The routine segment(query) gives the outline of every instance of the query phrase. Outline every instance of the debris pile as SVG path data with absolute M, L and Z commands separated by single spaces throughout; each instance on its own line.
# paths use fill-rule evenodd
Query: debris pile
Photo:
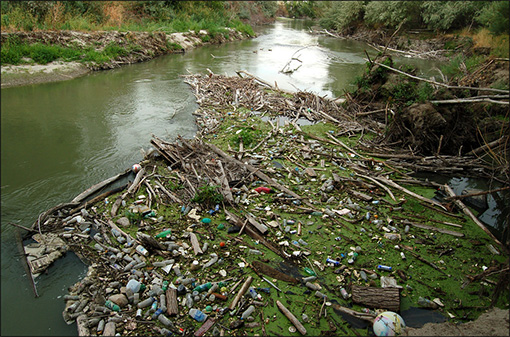
M 459 214 L 453 203 L 429 199 L 440 186 L 426 187 L 408 175 L 409 171 L 362 152 L 348 136 L 369 128 L 352 117 L 342 118 L 345 112 L 333 102 L 310 94 L 301 93 L 291 96 L 247 78 L 231 78 L 211 74 L 186 77 L 202 106 L 197 112 L 200 134 L 190 141 L 179 137 L 171 143 L 153 136 L 154 150 L 130 170 L 98 186 L 104 187 L 121 177 L 130 177 L 128 185 L 94 196 L 95 187 L 68 204 L 58 206 L 42 215 L 31 229 L 55 234 L 90 267 L 87 276 L 68 291 L 63 317 L 68 324 L 77 322 L 79 335 L 252 335 L 368 335 L 377 313 L 388 310 L 398 312 L 417 306 L 439 311 L 449 318 L 468 321 L 492 304 L 508 307 L 508 289 L 499 289 L 508 275 L 508 252 L 468 217 Z M 302 116 L 314 123 L 299 126 Z

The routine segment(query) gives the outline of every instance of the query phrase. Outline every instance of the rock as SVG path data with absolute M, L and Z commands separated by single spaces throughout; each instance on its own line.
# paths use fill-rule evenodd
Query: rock
M 124 227 L 128 227 L 130 224 L 130 222 L 128 218 L 126 217 L 122 217 L 120 218 L 115 222 L 118 224 Z
M 116 327 L 116 323 L 111 321 L 107 322 L 104 328 L 103 335 L 104 336 L 114 336 L 115 334 Z
M 128 300 L 126 296 L 123 294 L 114 294 L 116 295 L 111 295 L 108 299 L 119 306 L 120 308 L 124 307 L 128 304 Z

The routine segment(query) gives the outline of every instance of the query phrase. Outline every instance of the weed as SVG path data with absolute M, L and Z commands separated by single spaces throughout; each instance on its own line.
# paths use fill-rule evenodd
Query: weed
M 222 194 L 216 190 L 221 186 L 213 185 L 205 185 L 200 187 L 191 201 L 201 204 L 207 207 L 212 207 L 222 202 L 224 198 Z
M 250 146 L 254 141 L 257 136 L 257 132 L 251 128 L 247 127 L 243 127 L 240 132 L 235 135 L 231 138 L 231 142 L 238 147 L 242 139 L 242 141 L 244 146 Z

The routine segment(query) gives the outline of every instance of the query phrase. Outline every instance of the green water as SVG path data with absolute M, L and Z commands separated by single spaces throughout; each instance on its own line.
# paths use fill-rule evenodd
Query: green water
M 191 73 L 206 73 L 208 68 L 215 73 L 234 76 L 236 70 L 244 70 L 288 90 L 304 90 L 336 98 L 352 88 L 352 80 L 364 70 L 364 49 L 373 57 L 377 52 L 364 43 L 308 34 L 310 22 L 295 20 L 278 20 L 275 24 L 258 28 L 259 38 L 215 46 L 208 46 L 180 55 L 169 55 L 143 63 L 112 70 L 97 72 L 69 81 L 2 89 L 1 94 L 1 306 L 1 335 L 77 335 L 76 324 L 66 325 L 62 317 L 64 302 L 61 297 L 67 293 L 67 288 L 85 276 L 86 268 L 71 252 L 36 280 L 39 298 L 34 298 L 31 287 L 21 263 L 14 237 L 14 228 L 10 222 L 30 227 L 41 213 L 58 204 L 67 202 L 92 185 L 125 170 L 143 158 L 140 149 L 149 149 L 151 134 L 170 140 L 180 135 L 186 138 L 194 137 L 196 130 L 192 113 L 198 108 L 193 94 L 179 76 Z M 302 66 L 289 76 L 280 72 L 295 52 L 304 47 L 297 55 Z M 436 62 L 421 60 L 394 59 L 398 62 L 411 62 L 430 74 Z

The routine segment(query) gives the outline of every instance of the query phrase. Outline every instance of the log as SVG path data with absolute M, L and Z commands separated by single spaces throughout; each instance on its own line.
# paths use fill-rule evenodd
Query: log
M 416 198 L 426 203 L 431 204 L 435 206 L 437 206 L 446 211 L 448 210 L 442 205 L 434 200 L 428 199 L 411 191 L 410 191 L 403 187 L 390 180 L 383 177 L 376 177 L 376 179 L 399 190 Z
M 384 68 L 385 68 L 401 74 L 420 81 L 424 81 L 435 85 L 444 87 L 448 89 L 464 89 L 482 91 L 488 91 L 509 94 L 510 92 L 509 90 L 496 89 L 492 88 L 467 87 L 463 86 L 451 86 L 446 84 L 418 77 L 404 72 L 388 66 L 375 61 L 372 62 Z
M 469 197 L 483 195 L 490 194 L 506 190 L 510 189 L 510 185 L 506 187 L 500 188 L 492 190 L 479 192 L 475 193 L 466 194 L 460 195 L 451 196 L 444 198 L 447 200 L 456 200 Z
M 190 233 L 190 238 L 192 246 L 194 250 L 195 255 L 202 254 L 203 254 L 203 252 L 200 247 L 197 237 L 195 233 Z
M 370 313 L 360 312 L 341 306 L 337 304 L 333 304 L 334 309 L 335 309 L 342 312 L 352 316 L 356 318 L 364 320 L 373 323 L 374 319 L 376 316 L 375 315 Z
M 135 178 L 132 183 L 129 187 L 127 192 L 130 194 L 133 194 L 136 190 L 145 172 L 145 168 L 141 168 L 139 172 L 136 174 Z
M 269 277 L 291 283 L 298 283 L 299 281 L 294 277 L 290 275 L 281 272 L 276 269 L 273 268 L 268 265 L 261 262 L 257 260 L 254 260 L 251 264 L 254 269 L 255 270 L 259 273 L 269 276 Z
M 223 166 L 220 160 L 217 161 L 217 162 L 221 172 L 221 176 L 220 179 L 223 191 L 223 193 L 222 193 L 225 197 L 228 203 L 232 205 L 234 204 L 234 201 L 229 185 Z
M 120 195 L 116 200 L 112 206 L 111 211 L 111 216 L 114 217 L 115 217 L 120 206 L 122 202 L 122 198 Z
M 282 312 L 293 324 L 296 328 L 302 335 L 306 335 L 306 329 L 292 313 L 278 300 L 277 299 L 276 303 L 278 307 Z
M 172 193 L 167 190 L 160 182 L 156 181 L 155 180 L 155 184 L 171 199 L 175 202 L 181 204 L 182 204 L 182 200 L 176 196 Z
M 248 214 L 244 215 L 249 222 L 249 223 L 254 226 L 257 230 L 263 234 L 266 234 L 268 231 L 268 227 L 263 224 L 259 223 L 255 218 Z
M 477 155 L 480 153 L 485 151 L 486 150 L 499 145 L 503 143 L 505 140 L 508 141 L 508 137 L 506 136 L 504 136 L 492 142 L 488 143 L 469 152 L 465 155 Z
M 452 104 L 467 103 L 486 102 L 496 104 L 505 105 L 509 105 L 510 103 L 506 101 L 498 101 L 493 99 L 487 98 L 480 98 L 474 97 L 472 98 L 453 99 L 445 100 L 436 100 L 430 101 L 430 103 L 435 104 Z
M 216 322 L 214 318 L 210 317 L 209 317 L 206 322 L 205 321 L 202 325 L 194 334 L 195 337 L 199 337 L 205 334 L 215 323 Z
M 105 186 L 113 182 L 119 178 L 124 174 L 118 174 L 105 180 L 99 183 L 92 186 L 86 190 L 75 197 L 71 202 L 72 203 L 80 202 L 84 200 L 86 198 L 99 190 Z
M 501 243 L 485 226 L 470 210 L 469 208 L 462 203 L 462 201 L 454 199 L 453 202 L 467 215 L 486 233 L 506 252 L 508 253 L 508 248 Z M 452 197 L 456 196 L 453 190 L 446 184 L 445 183 L 444 188 L 444 189 L 447 194 Z
M 165 296 L 166 294 L 167 314 L 170 316 L 177 316 L 179 313 L 179 311 L 177 299 L 177 290 L 173 288 L 167 288 Z
M 451 235 L 458 237 L 463 237 L 466 236 L 462 233 L 450 230 L 439 228 L 432 226 L 423 224 L 415 223 L 410 221 L 404 220 L 404 224 L 412 225 L 412 226 L 420 228 L 438 232 Z
M 248 276 L 241 288 L 238 292 L 234 299 L 231 303 L 229 307 L 228 306 L 229 310 L 234 310 L 237 304 L 241 298 L 246 292 L 251 284 L 253 280 L 253 278 L 252 276 Z
M 392 287 L 369 287 L 353 285 L 352 288 L 352 299 L 354 303 L 358 303 L 371 308 L 378 308 L 385 309 L 396 312 L 400 312 L 400 288 Z

